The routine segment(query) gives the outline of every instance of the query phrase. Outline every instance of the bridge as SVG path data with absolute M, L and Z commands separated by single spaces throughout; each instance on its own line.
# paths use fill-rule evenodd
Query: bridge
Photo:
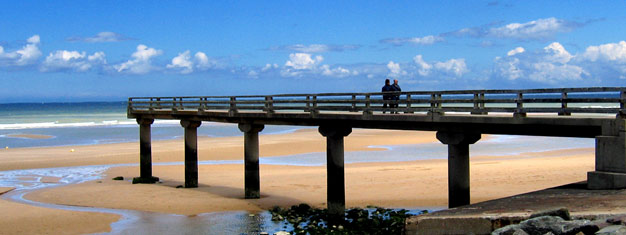
M 259 158 L 258 134 L 268 125 L 318 126 L 319 133 L 327 139 L 327 202 L 329 213 L 335 215 L 343 215 L 345 208 L 344 154 L 344 138 L 350 135 L 352 128 L 359 128 L 436 131 L 437 139 L 448 147 L 448 175 L 449 207 L 467 205 L 470 201 L 469 146 L 480 140 L 482 134 L 519 135 L 596 138 L 595 171 L 587 172 L 588 189 L 613 189 L 626 188 L 626 87 L 593 87 L 583 88 L 509 90 L 477 90 L 421 91 L 381 93 L 348 93 L 288 94 L 257 96 L 144 97 L 133 97 L 128 99 L 128 118 L 136 119 L 140 129 L 140 177 L 135 179 L 139 182 L 152 183 L 158 180 L 152 173 L 150 128 L 155 119 L 168 119 L 179 120 L 184 129 L 185 155 L 185 187 L 198 187 L 197 129 L 203 121 L 237 123 L 244 136 L 244 156 L 245 172 L 244 183 L 245 199 L 260 198 Z M 383 104 L 398 104 L 393 108 L 383 108 Z M 399 99 L 385 99 L 395 96 Z

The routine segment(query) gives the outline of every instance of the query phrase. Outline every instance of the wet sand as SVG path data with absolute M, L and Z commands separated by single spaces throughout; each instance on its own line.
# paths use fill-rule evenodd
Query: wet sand
M 55 137 L 53 136 L 48 135 L 30 134 L 10 134 L 6 136 L 8 137 L 15 138 L 33 139 L 49 139 Z
M 153 166 L 153 174 L 161 179 L 162 183 L 147 185 L 132 185 L 130 181 L 112 181 L 113 176 L 122 176 L 129 180 L 139 175 L 139 167 L 116 167 L 108 170 L 104 179 L 85 183 L 41 190 L 25 195 L 27 199 L 50 203 L 136 210 L 192 215 L 209 212 L 247 210 L 252 212 L 267 209 L 275 205 L 286 206 L 301 203 L 308 203 L 317 207 L 325 207 L 326 195 L 326 170 L 324 166 L 307 166 L 261 165 L 261 199 L 243 200 L 243 164 L 199 165 L 199 189 L 175 188 L 184 183 L 184 167 L 179 165 Z M 585 180 L 587 171 L 594 170 L 594 148 L 581 148 L 556 151 L 524 153 L 517 156 L 471 156 L 471 186 L 472 202 L 478 202 L 532 191 Z M 423 160 L 406 162 L 364 163 L 346 164 L 346 203 L 348 207 L 374 205 L 388 207 L 416 208 L 425 207 L 447 207 L 447 160 Z M 20 169 L 138 162 L 138 143 L 46 148 L 12 149 L 0 151 L 0 169 Z M 313 129 L 289 134 L 265 135 L 260 138 L 260 156 L 276 156 L 325 151 L 325 140 Z M 435 132 L 415 132 L 368 130 L 354 130 L 350 137 L 345 139 L 346 151 L 367 150 L 376 151 L 366 146 L 379 144 L 392 145 L 425 143 L 436 142 Z M 223 138 L 201 138 L 198 143 L 200 160 L 241 160 L 243 155 L 243 137 L 227 137 Z M 181 161 L 184 155 L 181 140 L 153 142 L 153 162 L 168 162 Z M 104 227 L 90 226 L 104 232 L 112 221 L 101 217 L 114 215 L 99 213 L 71 212 L 43 208 L 31 210 L 47 210 L 81 214 L 81 218 L 98 224 Z M 22 223 L 12 229 L 27 227 L 34 230 L 28 211 L 16 209 L 14 219 L 10 221 L 6 218 L 0 219 L 0 224 Z M 50 217 L 49 222 L 65 228 L 77 229 L 74 224 L 66 224 L 53 219 L 56 215 L 41 213 Z M 18 203 L 3 201 L 1 205 Z M 22 230 L 12 230 L 2 232 L 17 232 Z

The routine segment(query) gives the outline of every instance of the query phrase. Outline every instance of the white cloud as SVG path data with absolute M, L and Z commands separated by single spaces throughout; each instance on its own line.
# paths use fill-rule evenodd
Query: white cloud
M 152 71 L 157 68 L 151 65 L 152 58 L 162 54 L 162 51 L 147 47 L 146 45 L 142 44 L 138 45 L 136 51 L 132 55 L 132 59 L 119 65 L 115 65 L 114 68 L 119 72 L 125 72 L 133 74 L 144 74 L 148 73 Z
M 172 59 L 171 63 L 166 66 L 168 68 L 176 69 L 180 69 L 180 73 L 185 74 L 187 74 L 193 72 L 193 63 L 191 60 L 190 51 L 188 50 L 180 54 Z
M 356 45 L 340 45 L 318 44 L 312 44 L 308 45 L 300 44 L 295 44 L 292 45 L 272 47 L 268 50 L 281 50 L 294 51 L 304 53 L 319 53 L 332 51 L 337 52 L 345 51 L 350 50 L 357 50 L 362 46 Z
M 260 70 L 264 72 L 272 69 L 277 69 L 279 66 L 276 64 L 267 64 Z
M 414 63 L 416 64 L 419 75 L 424 76 L 428 76 L 433 66 L 425 61 L 424 60 L 422 57 L 422 55 L 416 55 L 413 59 Z
M 335 68 L 330 68 L 330 66 L 328 65 L 322 65 L 321 67 L 322 71 L 322 75 L 333 77 L 340 77 L 355 76 L 359 74 L 357 71 L 352 71 L 348 69 L 344 68 L 340 66 Z
M 4 48 L 0 47 L 0 66 L 22 66 L 31 65 L 35 63 L 40 58 L 42 54 L 39 49 L 40 39 L 39 35 L 35 35 L 27 39 L 27 44 L 20 49 L 13 52 L 5 52 Z
M 518 47 L 514 49 L 509 51 L 507 54 L 507 56 L 511 56 L 525 52 L 525 49 L 522 47 Z
M 216 68 L 220 68 L 221 67 L 219 62 L 215 59 L 207 56 L 204 52 L 198 52 L 194 55 L 196 67 L 200 70 L 204 70 Z
M 66 39 L 69 41 L 79 41 L 92 43 L 105 42 L 116 42 L 128 40 L 132 40 L 131 39 L 123 36 L 123 35 L 113 32 L 109 32 L 105 31 L 106 32 L 99 32 L 96 36 L 83 38 L 79 37 L 74 37 Z
M 434 68 L 444 72 L 453 74 L 457 77 L 461 77 L 465 73 L 469 72 L 465 63 L 465 59 L 450 59 L 450 60 L 443 62 L 437 62 L 434 64 Z
M 319 64 L 323 61 L 323 57 L 318 55 L 314 57 L 313 59 L 311 54 L 303 53 L 294 53 L 289 55 L 290 59 L 285 63 L 285 66 L 293 69 L 300 70 L 307 70 L 314 69 Z
M 565 49 L 561 44 L 557 42 L 554 42 L 549 45 L 543 48 L 546 54 L 546 59 L 553 62 L 565 64 L 571 60 L 573 56 L 567 51 Z
M 618 43 L 610 43 L 597 46 L 589 46 L 583 54 L 582 57 L 587 60 L 592 61 L 615 61 L 626 62 L 626 41 L 621 41 Z
M 531 21 L 524 23 L 511 23 L 501 27 L 488 29 L 488 36 L 503 38 L 526 39 L 543 39 L 551 37 L 557 33 L 568 32 L 579 26 L 577 24 L 551 17 L 552 18 L 540 19 Z
M 444 41 L 444 38 L 440 36 L 429 35 L 427 36 L 422 37 L 404 38 L 394 38 L 384 39 L 380 41 L 383 43 L 387 43 L 399 46 L 399 45 L 408 44 L 426 45 L 430 45 L 435 43 Z
M 81 72 L 87 71 L 95 66 L 99 65 L 106 64 L 104 52 L 97 52 L 91 55 L 87 55 L 83 52 L 62 50 L 58 50 L 49 54 L 44 61 L 41 66 L 41 71 L 50 71 L 71 70 Z
M 394 77 L 406 76 L 407 74 L 407 72 L 401 68 L 399 63 L 396 63 L 392 61 L 390 61 L 387 65 L 387 67 L 389 70 L 390 71 L 388 76 L 392 77 L 396 78 Z
M 497 57 L 494 62 L 494 75 L 505 78 L 509 80 L 516 80 L 520 79 L 525 80 L 548 84 L 556 84 L 568 81 L 578 81 L 590 75 L 582 66 L 572 63 L 574 56 L 569 53 L 559 42 L 554 42 L 540 50 L 530 53 L 517 53 L 517 49 L 510 51 L 505 58 Z

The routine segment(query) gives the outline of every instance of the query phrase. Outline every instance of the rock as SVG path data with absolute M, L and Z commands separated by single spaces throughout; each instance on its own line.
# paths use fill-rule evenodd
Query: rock
M 124 177 L 122 176 L 118 176 L 116 177 L 115 177 L 111 180 L 124 180 Z
M 541 216 L 524 221 L 520 223 L 521 229 L 530 234 L 545 234 L 550 232 L 556 235 L 573 235 L 581 232 L 585 234 L 592 234 L 598 231 L 599 229 L 597 225 L 593 224 L 589 220 L 585 220 L 565 221 L 563 218 L 555 216 Z
M 543 216 L 557 216 L 562 218 L 565 220 L 571 220 L 571 217 L 569 212 L 567 208 L 561 207 L 563 208 L 550 209 L 536 212 L 530 215 L 530 219 Z
M 613 225 L 604 228 L 595 233 L 597 235 L 622 235 L 626 234 L 626 226 L 622 225 Z
M 607 219 L 606 222 L 615 225 L 626 225 L 626 215 L 620 215 L 618 216 L 614 216 Z
M 274 233 L 274 235 L 288 235 L 291 233 L 284 231 L 281 231 Z
M 510 225 L 500 228 L 496 230 L 491 233 L 493 235 L 529 235 L 523 230 L 522 230 L 520 225 L 518 224 L 514 224 L 516 225 Z

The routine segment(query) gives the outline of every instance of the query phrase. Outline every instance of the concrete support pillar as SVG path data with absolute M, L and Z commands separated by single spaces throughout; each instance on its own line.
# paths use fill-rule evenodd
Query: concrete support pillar
M 626 132 L 625 128 L 626 124 L 626 120 L 622 119 L 617 119 L 615 122 L 603 128 L 603 136 L 596 136 L 596 143 L 595 171 L 589 172 L 587 181 L 589 189 L 622 189 L 626 188 Z
M 194 188 L 198 187 L 198 168 L 197 145 L 197 128 L 201 125 L 200 121 L 181 120 L 181 126 L 185 128 L 184 134 L 185 144 L 185 188 Z
M 153 183 L 159 180 L 157 177 L 152 177 L 152 166 L 151 143 L 151 124 L 155 121 L 152 119 L 136 119 L 137 123 L 139 124 L 140 136 L 139 135 L 140 143 L 140 177 L 134 178 L 133 183 Z
M 245 199 L 256 199 L 260 198 L 260 183 L 259 160 L 259 144 L 258 133 L 264 129 L 264 125 L 250 124 L 240 123 L 238 126 L 241 131 L 244 132 L 244 152 L 245 174 L 244 184 L 245 192 Z
M 447 132 L 439 131 L 436 135 L 438 140 L 444 144 L 448 145 L 448 177 L 449 199 L 449 208 L 452 208 L 470 204 L 470 178 L 469 155 L 469 145 L 478 141 L 481 137 L 481 135 L 476 133 L 469 133 Z
M 349 135 L 352 131 L 351 127 L 339 126 L 324 126 L 319 127 L 320 134 L 327 138 L 327 200 L 328 212 L 331 217 L 338 218 L 343 218 L 345 211 L 345 186 L 344 163 L 344 137 Z

